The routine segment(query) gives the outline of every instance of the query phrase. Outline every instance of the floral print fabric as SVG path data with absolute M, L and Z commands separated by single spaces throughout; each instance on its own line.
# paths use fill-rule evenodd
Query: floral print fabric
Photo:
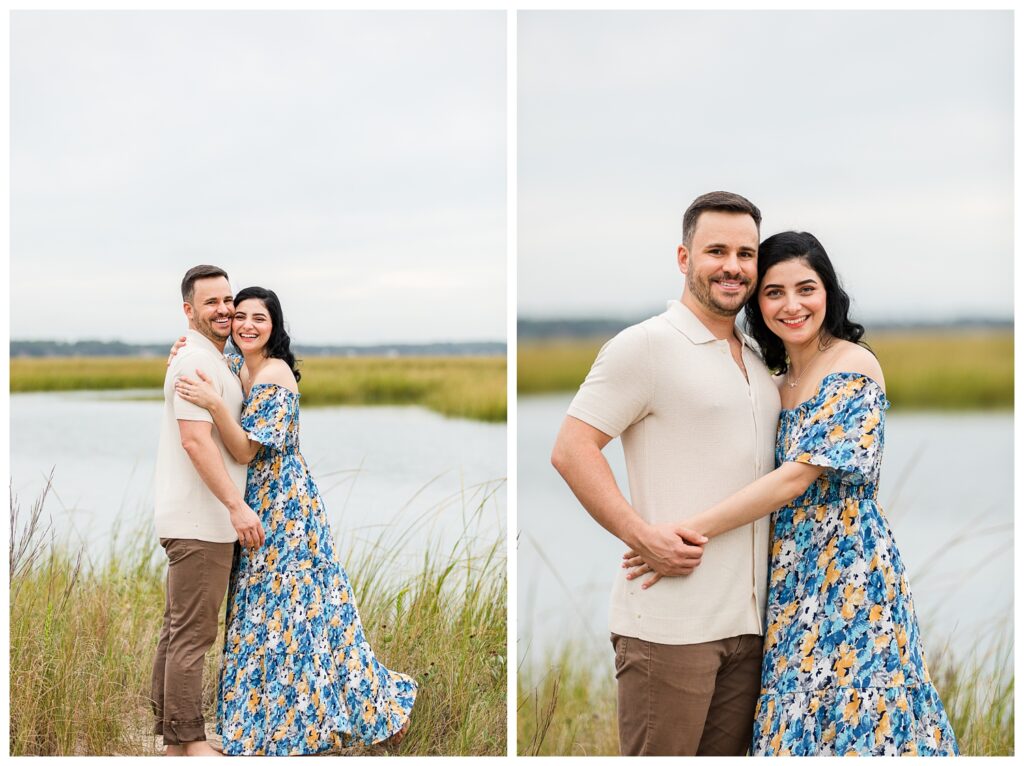
M 258 550 L 239 549 L 229 588 L 226 642 L 218 696 L 218 729 L 226 755 L 288 755 L 313 754 L 340 747 L 381 742 L 399 731 L 408 720 L 418 689 L 412 678 L 386 669 L 374 656 L 361 625 L 350 583 L 338 559 L 321 499 L 298 448 L 299 395 L 274 384 L 255 384 L 242 411 L 242 427 L 262 446 L 248 470 L 246 501 L 261 518 L 267 541 Z
M 956 755 L 959 751 L 948 718 L 929 676 L 905 570 L 888 525 L 876 501 L 888 400 L 876 382 L 855 372 L 827 375 L 814 398 L 781 413 L 775 463 L 802 462 L 827 468 L 799 499 L 773 513 L 769 590 L 761 693 L 756 708 L 752 752 L 756 755 Z

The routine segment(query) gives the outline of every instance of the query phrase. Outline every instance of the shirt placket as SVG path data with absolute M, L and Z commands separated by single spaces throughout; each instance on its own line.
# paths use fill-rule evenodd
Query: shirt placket
M 755 464 L 754 469 L 754 481 L 763 474 L 763 455 L 760 446 L 760 438 L 758 412 L 758 398 L 756 388 L 751 378 L 753 366 L 747 356 L 747 347 L 744 343 L 741 349 L 741 356 L 748 371 L 747 378 L 747 390 L 749 410 L 752 421 L 753 429 Z M 759 594 L 760 590 L 757 576 L 759 569 L 757 561 L 762 526 L 756 521 L 751 524 L 751 538 L 750 575 L 751 599 L 758 631 L 763 634 L 764 630 Z

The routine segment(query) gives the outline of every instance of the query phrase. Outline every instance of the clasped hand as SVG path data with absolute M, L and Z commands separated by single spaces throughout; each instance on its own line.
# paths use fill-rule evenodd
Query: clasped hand
M 630 570 L 626 575 L 627 580 L 631 580 L 648 573 L 653 573 L 651 577 L 642 583 L 641 588 L 646 589 L 652 586 L 666 576 L 688 575 L 694 571 L 701 562 L 704 544 L 709 540 L 706 536 L 677 524 L 648 525 L 644 532 L 639 536 L 635 547 L 624 553 L 622 567 Z

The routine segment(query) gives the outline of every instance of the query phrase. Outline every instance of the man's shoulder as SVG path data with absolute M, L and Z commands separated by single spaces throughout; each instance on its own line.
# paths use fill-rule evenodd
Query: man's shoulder
M 220 360 L 220 357 L 212 350 L 196 345 L 185 345 L 176 353 L 170 364 L 170 369 L 177 373 L 187 372 L 189 371 L 194 372 L 194 366 L 198 363 L 203 363 Z
M 649 347 L 650 324 L 656 317 L 625 327 L 605 343 L 602 350 L 605 354 L 613 352 L 617 355 L 646 353 Z
M 691 346 L 685 335 L 681 334 L 668 318 L 668 312 L 664 312 L 627 327 L 620 332 L 616 337 L 620 342 L 644 347 L 657 355 L 661 353 L 670 353 L 674 355 L 680 352 L 679 345 Z
M 670 329 L 664 313 L 649 317 L 643 320 L 623 328 L 613 339 L 621 339 L 627 342 L 633 342 L 646 341 L 653 335 L 663 333 L 666 329 Z

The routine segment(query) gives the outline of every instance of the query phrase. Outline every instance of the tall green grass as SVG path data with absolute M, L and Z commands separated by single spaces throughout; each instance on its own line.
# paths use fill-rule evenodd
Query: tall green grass
M 504 357 L 309 357 L 300 364 L 303 378 L 300 384 L 303 405 L 422 405 L 445 415 L 494 422 L 504 421 L 506 417 L 506 363 Z M 82 358 L 14 358 L 10 364 L 10 389 L 12 393 L 40 391 L 153 389 L 162 388 L 166 369 L 165 359 L 86 357 Z
M 618 755 L 615 682 L 611 670 L 611 651 L 604 657 L 593 658 L 591 651 L 567 645 L 537 668 L 524 664 L 518 675 L 517 708 L 517 752 L 522 755 Z M 993 648 L 994 658 L 976 655 L 954 661 L 946 650 L 929 661 L 931 675 L 948 714 L 962 754 L 977 756 L 1006 756 L 1014 753 L 1014 676 L 1012 660 L 1012 643 L 1008 638 Z
M 604 657 L 593 657 L 594 651 L 567 643 L 539 669 L 526 662 L 520 666 L 517 683 L 517 754 L 526 756 L 547 755 L 619 755 L 616 709 L 616 688 L 610 665 L 610 653 Z
M 901 409 L 956 410 L 988 410 L 1013 408 L 1013 335 L 1011 331 L 923 332 L 873 333 L 866 337 L 878 357 L 884 371 L 888 398 Z M 584 379 L 605 339 L 558 339 L 520 342 L 518 346 L 517 385 L 520 395 L 560 391 L 574 391 Z
M 881 334 L 868 339 L 879 358 L 886 380 L 887 396 L 895 406 L 919 409 L 945 410 L 966 409 L 1012 409 L 1014 402 L 1014 353 L 1012 332 L 973 331 L 953 334 L 900 332 Z
M 166 563 L 149 528 L 115 539 L 110 548 L 90 562 L 87 552 L 72 553 L 45 521 L 45 491 L 26 515 L 11 498 L 10 755 L 152 755 L 160 751 L 147 701 L 151 668 L 162 618 Z M 504 755 L 506 746 L 506 595 L 504 539 L 480 539 L 482 514 L 490 512 L 500 481 L 467 491 L 468 503 L 463 508 L 463 536 L 448 549 L 428 544 L 418 569 L 410 575 L 395 575 L 404 545 L 428 535 L 429 517 L 412 520 L 398 536 L 389 530 L 366 542 L 350 542 L 344 559 L 371 644 L 383 664 L 411 675 L 421 684 L 409 732 L 399 751 L 404 755 Z M 204 698 L 208 723 L 213 721 L 218 645 L 207 656 Z

